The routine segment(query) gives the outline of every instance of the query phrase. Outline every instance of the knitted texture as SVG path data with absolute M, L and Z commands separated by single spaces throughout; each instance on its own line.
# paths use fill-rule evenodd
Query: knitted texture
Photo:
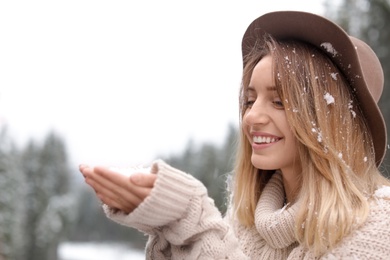
M 359 228 L 346 237 L 334 248 L 325 254 L 321 259 L 352 259 L 390 259 L 390 201 L 390 197 L 380 198 L 374 196 L 370 201 L 371 210 L 366 222 Z M 305 252 L 302 247 L 297 247 L 289 256 L 290 259 L 314 259 L 313 255 L 309 252 Z
M 151 174 L 157 174 L 156 183 L 150 195 L 131 213 L 127 215 L 122 212 L 114 211 L 105 205 L 104 210 L 109 218 L 123 225 L 135 228 L 149 235 L 146 251 L 147 259 L 254 259 L 314 259 L 313 255 L 306 251 L 295 241 L 294 232 L 294 217 L 299 206 L 297 203 L 289 207 L 283 205 L 285 197 L 281 173 L 276 173 L 267 184 L 260 198 L 255 211 L 255 225 L 250 228 L 240 225 L 229 211 L 224 219 L 207 194 L 207 191 L 203 184 L 191 176 L 176 169 L 159 160 L 152 165 Z M 390 198 L 382 195 L 371 200 L 371 210 L 367 221 L 350 235 L 346 237 L 334 248 L 325 254 L 321 259 L 387 259 L 390 255 Z
M 147 245 L 146 252 L 147 259 L 229 259 L 248 259 L 238 248 L 238 242 L 231 227 L 224 221 L 220 213 L 214 204 L 213 200 L 208 197 L 206 189 L 203 184 L 191 176 L 175 169 L 160 160 L 154 163 L 151 172 L 157 174 L 157 179 L 150 195 L 132 213 L 127 215 L 122 212 L 116 212 L 105 205 L 104 210 L 109 218 L 123 225 L 130 226 L 150 235 Z

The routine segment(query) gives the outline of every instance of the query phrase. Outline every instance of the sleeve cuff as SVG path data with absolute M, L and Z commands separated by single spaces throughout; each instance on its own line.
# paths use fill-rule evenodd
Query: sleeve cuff
M 151 171 L 152 174 L 157 174 L 157 178 L 151 193 L 133 212 L 128 215 L 120 211 L 114 211 L 106 205 L 102 206 L 107 216 L 107 217 L 120 224 L 133 227 L 145 232 L 149 233 L 151 229 L 167 225 L 172 222 L 181 218 L 185 213 L 190 203 L 192 197 L 202 195 L 208 192 L 202 183 L 190 175 L 185 173 L 170 166 L 161 160 L 157 160 L 152 164 Z

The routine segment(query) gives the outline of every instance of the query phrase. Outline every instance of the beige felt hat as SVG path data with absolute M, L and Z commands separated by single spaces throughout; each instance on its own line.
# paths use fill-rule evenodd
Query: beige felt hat
M 247 29 L 243 37 L 242 44 L 242 53 L 244 58 L 256 44 L 264 39 L 264 34 L 267 33 L 280 40 L 287 39 L 295 39 L 309 43 L 323 50 L 341 70 L 348 80 L 356 95 L 366 119 L 367 123 L 372 135 L 375 151 L 375 157 L 377 165 L 380 165 L 385 155 L 387 143 L 386 125 L 382 114 L 377 104 L 382 94 L 384 83 L 383 69 L 378 58 L 371 48 L 364 42 L 347 34 L 342 28 L 326 18 L 311 13 L 296 11 L 279 11 L 265 14 L 254 20 Z

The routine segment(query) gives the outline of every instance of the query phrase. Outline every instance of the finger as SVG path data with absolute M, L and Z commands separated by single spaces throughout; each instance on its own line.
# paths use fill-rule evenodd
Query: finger
M 119 187 L 126 188 L 128 188 L 129 178 L 128 176 L 121 174 L 115 171 L 108 169 L 110 168 L 104 167 L 99 166 L 94 168 L 95 173 L 102 178 L 106 179 L 107 180 L 113 184 Z
M 152 187 L 148 188 L 137 186 L 130 181 L 129 177 L 111 170 L 105 167 L 97 167 L 93 168 L 87 168 L 83 170 L 86 178 L 86 182 L 94 189 L 97 194 L 100 194 L 101 198 L 104 198 L 104 203 L 110 206 L 124 210 L 128 211 L 128 210 L 137 206 L 150 194 L 151 188 Z M 145 182 L 147 183 L 152 183 L 154 178 L 147 178 L 151 180 Z
M 134 208 L 141 203 L 141 199 L 136 195 L 129 192 L 121 191 L 117 189 L 112 189 L 108 188 L 97 181 L 93 179 L 89 178 L 86 180 L 87 184 L 91 186 L 94 190 L 100 200 L 111 207 L 116 208 L 123 210 L 124 209 L 128 210 L 130 208 Z
M 135 197 L 136 196 L 143 201 L 147 196 L 149 196 L 152 190 L 152 188 L 137 187 L 134 192 Z
M 131 181 L 138 186 L 150 188 L 154 187 L 154 184 L 156 180 L 157 176 L 156 174 L 149 174 L 138 173 L 131 175 L 130 178 Z
M 87 169 L 88 165 L 82 164 L 80 164 L 79 167 L 79 171 L 82 172 L 86 167 Z
M 82 174 L 85 178 L 85 176 L 86 172 L 91 171 L 91 167 L 88 166 L 83 164 L 80 164 L 79 166 L 79 170 Z
M 153 176 L 147 176 L 153 174 L 140 174 L 141 176 L 140 184 L 145 185 L 140 187 L 136 185 L 129 180 L 129 177 L 111 170 L 107 168 L 103 167 L 95 167 L 95 171 L 99 177 L 95 180 L 105 187 L 103 188 L 110 190 L 119 197 L 128 199 L 132 203 L 139 203 L 137 199 L 142 200 L 150 193 L 150 189 L 153 187 L 156 176 L 154 173 Z M 150 188 L 145 190 L 145 187 Z
M 126 182 L 131 182 L 124 176 L 101 175 L 98 171 L 91 171 L 93 172 L 86 171 L 86 183 L 92 187 L 96 191 L 94 192 L 100 193 L 112 199 L 119 198 L 126 195 L 129 199 L 133 199 L 134 196 L 131 196 L 131 192 L 132 187 L 127 187 L 129 186 L 122 184 Z M 130 193 L 130 195 L 128 194 L 126 193 Z M 129 191 L 126 190 L 129 189 Z
M 110 170 L 108 168 L 104 167 L 95 167 L 92 173 L 90 174 L 86 173 L 87 177 L 92 179 L 96 182 L 100 184 L 103 189 L 109 190 L 118 195 L 122 195 L 128 191 L 132 191 L 132 190 L 135 186 L 135 185 L 131 183 L 128 177 Z
M 121 203 L 116 200 L 114 200 L 101 194 L 97 194 L 98 197 L 102 202 L 103 203 L 116 210 L 120 210 L 127 214 L 131 213 L 137 206 L 139 204 L 132 204 L 128 202 L 125 204 Z

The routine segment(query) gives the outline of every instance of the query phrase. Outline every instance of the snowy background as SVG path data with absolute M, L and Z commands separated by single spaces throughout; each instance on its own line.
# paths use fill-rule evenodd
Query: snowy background
M 107 260 L 111 259 L 120 260 L 145 260 L 145 254 L 141 251 L 130 248 L 128 246 L 121 244 L 115 244 L 83 243 L 63 243 L 59 248 L 59 260 Z

